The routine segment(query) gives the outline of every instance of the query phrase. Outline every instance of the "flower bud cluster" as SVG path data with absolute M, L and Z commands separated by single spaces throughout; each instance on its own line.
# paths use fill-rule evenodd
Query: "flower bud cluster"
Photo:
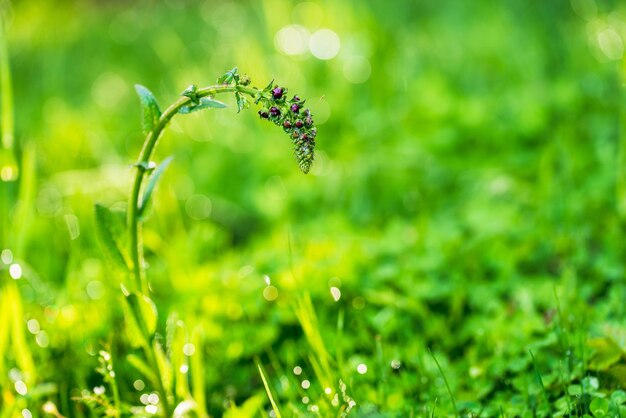
M 296 158 L 300 168 L 305 174 L 309 171 L 314 159 L 315 138 L 317 134 L 317 130 L 314 124 L 310 110 L 303 108 L 305 101 L 301 100 L 299 96 L 295 95 L 291 99 L 287 99 L 287 89 L 275 85 L 274 87 L 267 89 L 269 94 L 261 99 L 264 106 L 259 112 L 260 118 L 268 120 L 281 127 L 290 137 L 293 145 Z

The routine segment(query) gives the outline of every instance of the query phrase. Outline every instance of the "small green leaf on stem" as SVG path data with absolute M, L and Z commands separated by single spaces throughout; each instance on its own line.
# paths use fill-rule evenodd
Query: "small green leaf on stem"
M 133 292 L 124 298 L 123 308 L 126 319 L 126 330 L 130 343 L 135 347 L 147 347 L 150 339 L 156 330 L 157 322 L 157 312 L 156 307 L 150 298 L 141 294 Z
M 237 105 L 237 113 L 238 113 L 245 108 L 248 107 L 248 103 L 245 97 L 244 97 L 238 92 L 235 93 L 235 94 Z
M 187 97 L 191 99 L 192 103 L 197 104 L 195 105 L 199 104 L 199 100 L 197 90 L 197 86 L 198 85 L 192 84 L 183 91 L 182 96 Z
M 142 108 L 142 128 L 145 134 L 146 134 L 153 130 L 158 123 L 161 113 L 157 102 L 153 94 L 144 86 L 137 84 L 136 83 L 135 88 L 139 97 Z
M 109 209 L 99 204 L 95 204 L 95 209 L 96 231 L 104 253 L 114 266 L 124 271 L 129 271 L 129 266 L 128 259 L 125 248 L 125 229 L 123 215 L 122 211 L 119 217 Z
M 272 79 L 269 83 L 263 90 L 264 93 L 266 93 L 272 90 L 274 83 L 274 79 Z
M 163 161 L 159 166 L 155 168 L 151 175 L 147 184 L 142 198 L 141 205 L 138 210 L 138 216 L 143 220 L 146 214 L 146 210 L 148 206 L 153 192 L 155 187 L 166 168 L 168 167 L 172 160 L 174 156 L 170 156 Z
M 227 105 L 219 101 L 209 98 L 205 97 L 200 99 L 198 104 L 194 104 L 186 105 L 181 107 L 178 112 L 181 114 L 187 114 L 195 112 L 201 110 L 209 108 L 223 108 L 227 107 Z
M 218 78 L 218 84 L 229 84 L 233 83 L 238 84 L 239 80 L 239 76 L 237 72 L 238 71 L 237 67 L 234 67 L 233 69 L 225 73 L 225 74 Z

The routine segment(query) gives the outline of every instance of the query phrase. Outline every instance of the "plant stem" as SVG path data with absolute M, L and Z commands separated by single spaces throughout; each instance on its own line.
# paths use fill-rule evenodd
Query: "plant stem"
M 145 177 L 146 169 L 158 140 L 168 123 L 179 111 L 182 107 L 191 103 L 191 99 L 187 97 L 181 97 L 162 113 L 156 126 L 147 135 L 138 159 L 135 165 L 136 170 L 127 210 L 127 225 L 129 236 L 130 256 L 132 263 L 132 271 L 133 281 L 136 289 L 147 295 L 149 294 L 149 288 L 143 265 L 143 245 L 141 239 L 141 221 L 138 216 L 139 210 L 142 204 L 140 194 L 143 181 Z M 215 95 L 220 93 L 239 92 L 253 97 L 261 92 L 255 88 L 239 85 L 228 84 L 226 85 L 216 85 L 198 89 L 197 94 L 198 98 Z

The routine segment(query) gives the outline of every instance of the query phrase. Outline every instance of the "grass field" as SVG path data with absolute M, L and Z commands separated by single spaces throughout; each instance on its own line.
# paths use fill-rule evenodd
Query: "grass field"
M 178 417 L 626 417 L 626 61 L 626 3 L 611 0 L 489 1 L 222 0 L 113 1 L 3 0 L 0 47 L 0 418 L 173 416 Z M 306 176 L 298 167 L 290 140 L 281 129 L 260 119 L 254 103 L 239 113 L 233 95 L 216 95 L 229 106 L 174 117 L 150 161 L 172 161 L 160 177 L 139 228 L 148 287 L 141 289 L 141 265 L 123 251 L 133 244 L 125 213 L 142 143 L 142 110 L 133 85 L 147 86 L 164 111 L 191 83 L 208 87 L 234 66 L 259 89 L 272 81 L 305 99 L 317 126 L 315 162 Z M 101 225 L 118 230 L 120 241 L 108 242 Z M 115 266 L 116 244 L 121 244 L 122 268 Z

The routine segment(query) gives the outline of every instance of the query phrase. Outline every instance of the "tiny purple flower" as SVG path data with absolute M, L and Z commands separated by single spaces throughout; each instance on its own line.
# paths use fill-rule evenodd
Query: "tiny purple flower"
M 269 115 L 273 117 L 276 117 L 280 115 L 280 110 L 276 107 L 271 107 L 269 111 Z
M 280 87 L 276 87 L 272 90 L 272 94 L 274 98 L 274 99 L 278 100 L 282 98 L 284 90 L 284 89 Z
M 295 104 L 292 104 L 290 108 L 293 113 L 298 113 L 298 112 L 300 108 L 298 104 L 297 103 L 293 103 Z

